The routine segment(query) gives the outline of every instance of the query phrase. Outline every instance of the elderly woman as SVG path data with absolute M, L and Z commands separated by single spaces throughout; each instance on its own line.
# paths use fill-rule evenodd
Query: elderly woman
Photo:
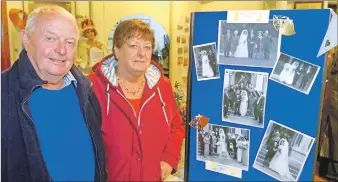
M 102 131 L 105 147 L 108 177 L 108 181 L 159 181 L 164 179 L 169 175 L 177 170 L 177 166 L 181 156 L 181 149 L 182 141 L 185 135 L 185 131 L 180 114 L 175 101 L 171 84 L 168 78 L 165 77 L 160 67 L 155 63 L 151 61 L 151 58 L 154 45 L 154 34 L 148 25 L 140 20 L 133 19 L 121 22 L 117 27 L 114 34 L 113 43 L 113 54 L 105 58 L 94 67 L 94 73 L 89 76 L 93 83 L 93 88 L 99 100 L 102 111 Z

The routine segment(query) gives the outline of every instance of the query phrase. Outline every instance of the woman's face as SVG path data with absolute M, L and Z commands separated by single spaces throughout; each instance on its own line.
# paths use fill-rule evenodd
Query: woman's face
M 150 41 L 139 38 L 132 38 L 128 40 L 119 48 L 115 47 L 114 46 L 115 55 L 119 62 L 119 67 L 122 66 L 125 70 L 130 71 L 136 73 L 143 73 L 147 70 L 149 66 L 151 61 L 152 51 L 152 45 Z
M 284 146 L 285 141 L 283 140 L 282 139 L 280 145 Z
M 94 39 L 95 38 L 95 34 L 93 30 L 90 30 L 86 32 L 86 37 L 89 39 Z

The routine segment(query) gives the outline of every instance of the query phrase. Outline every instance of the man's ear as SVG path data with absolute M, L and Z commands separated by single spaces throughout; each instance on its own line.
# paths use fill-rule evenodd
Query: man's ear
M 29 42 L 29 35 L 28 35 L 26 30 L 24 29 L 23 28 L 20 32 L 20 36 L 21 36 L 22 43 L 25 49 L 27 50 Z

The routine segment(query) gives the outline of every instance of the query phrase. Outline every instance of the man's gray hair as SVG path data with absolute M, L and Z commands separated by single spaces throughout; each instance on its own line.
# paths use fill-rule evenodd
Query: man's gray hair
M 67 17 L 75 22 L 76 25 L 76 18 L 69 12 L 63 8 L 59 6 L 55 5 L 43 5 L 45 6 L 41 6 L 35 9 L 29 14 L 26 25 L 25 29 L 29 37 L 33 32 L 34 32 L 36 24 L 36 21 L 37 17 L 43 15 L 43 14 L 56 13 L 64 16 Z M 79 32 L 79 30 L 77 24 L 76 26 L 78 34 Z

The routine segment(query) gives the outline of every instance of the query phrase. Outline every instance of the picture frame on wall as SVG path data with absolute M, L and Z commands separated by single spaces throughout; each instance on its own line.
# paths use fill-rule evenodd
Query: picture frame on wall
M 28 13 L 32 12 L 35 9 L 41 6 L 46 5 L 56 5 L 61 7 L 65 9 L 74 15 L 75 15 L 76 9 L 76 3 L 71 1 L 52 2 L 46 1 L 35 1 L 31 2 L 26 2 L 28 7 Z
M 306 1 L 304 2 L 294 2 L 294 9 L 322 9 L 324 6 L 324 2 L 322 1 Z

